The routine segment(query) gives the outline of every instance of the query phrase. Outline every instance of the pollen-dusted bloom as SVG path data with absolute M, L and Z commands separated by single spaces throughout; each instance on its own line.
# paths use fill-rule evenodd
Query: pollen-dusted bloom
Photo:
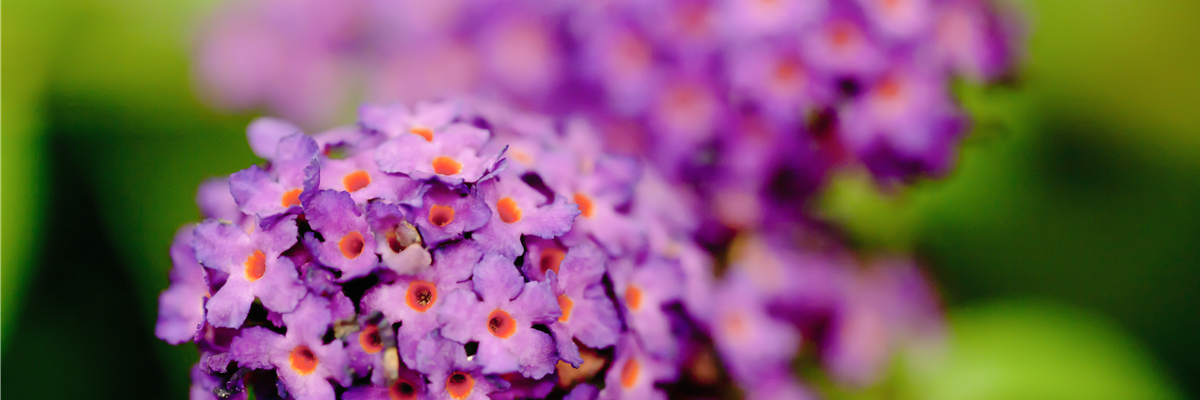
M 474 356 L 484 373 L 500 373 L 519 372 L 524 376 L 539 379 L 552 371 L 557 361 L 552 338 L 544 332 L 533 329 L 534 324 L 549 324 L 561 317 L 562 312 L 549 287 L 543 282 L 526 282 L 514 265 L 513 260 L 500 255 L 487 255 L 475 266 L 472 280 L 473 290 L 461 289 L 447 294 L 443 308 L 439 312 L 438 322 L 444 323 L 440 333 L 445 337 L 464 344 L 471 341 L 478 342 L 478 353 Z

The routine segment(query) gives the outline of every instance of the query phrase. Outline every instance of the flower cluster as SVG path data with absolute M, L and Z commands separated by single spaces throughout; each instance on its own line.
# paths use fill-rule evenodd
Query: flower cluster
M 581 119 L 562 121 L 512 111 L 492 103 L 463 100 L 360 108 L 360 124 L 309 136 L 286 122 L 262 117 L 247 128 L 250 147 L 268 163 L 203 183 L 196 199 L 207 220 L 181 228 L 172 246 L 171 287 L 161 294 L 157 336 L 170 343 L 196 342 L 202 357 L 193 369 L 192 398 L 245 398 L 252 389 L 258 398 L 334 399 L 485 399 L 540 398 L 556 392 L 574 399 L 644 399 L 733 381 L 754 397 L 810 398 L 791 370 L 802 343 L 820 349 L 821 361 L 833 375 L 848 383 L 870 383 L 890 356 L 913 338 L 936 338 L 941 329 L 937 303 L 911 264 L 891 265 L 859 273 L 843 250 L 800 252 L 773 238 L 746 237 L 732 247 L 730 268 L 717 278 L 713 259 L 691 239 L 697 225 L 693 207 L 658 174 L 627 157 L 603 153 L 591 125 Z
M 406 101 L 469 93 L 501 100 L 525 110 L 558 115 L 578 115 L 592 121 L 614 151 L 645 156 L 671 180 L 694 185 L 709 217 L 733 229 L 765 226 L 781 214 L 796 214 L 795 206 L 821 187 L 830 168 L 849 163 L 864 165 L 880 182 L 890 183 L 943 173 L 952 165 L 959 141 L 970 125 L 950 89 L 958 77 L 980 83 L 994 82 L 1010 71 L 1019 50 L 1020 31 L 1011 14 L 986 0 L 658 0 L 650 1 L 414 0 L 257 0 L 227 9 L 214 18 L 202 39 L 198 71 L 212 94 L 232 106 L 267 104 L 278 113 L 315 122 L 327 120 L 346 90 L 361 82 L 373 101 Z

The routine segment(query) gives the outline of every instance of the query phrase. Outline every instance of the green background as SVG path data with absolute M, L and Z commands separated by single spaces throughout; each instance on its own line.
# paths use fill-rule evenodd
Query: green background
M 845 226 L 854 243 L 867 252 L 912 251 L 928 264 L 944 296 L 952 329 L 946 357 L 930 367 L 898 371 L 880 388 L 842 392 L 837 397 L 924 399 L 1170 399 L 1200 396 L 1200 295 L 1200 45 L 1200 3 L 1191 1 L 1047 0 L 1022 2 L 1030 27 L 1030 48 L 1017 86 L 961 89 L 965 103 L 977 118 L 977 129 L 964 147 L 958 169 L 950 176 L 899 192 L 879 193 L 857 173 L 843 173 L 819 203 L 819 213 Z M 0 168 L 0 356 L 5 362 L 3 394 L 19 398 L 184 398 L 188 383 L 187 368 L 196 358 L 194 346 L 170 346 L 153 338 L 157 294 L 167 286 L 167 248 L 177 227 L 199 218 L 192 196 L 201 179 L 233 172 L 257 161 L 244 141 L 244 128 L 253 115 L 224 115 L 208 109 L 194 97 L 189 72 L 192 32 L 211 1 L 91 0 L 7 1 L 3 3 Z

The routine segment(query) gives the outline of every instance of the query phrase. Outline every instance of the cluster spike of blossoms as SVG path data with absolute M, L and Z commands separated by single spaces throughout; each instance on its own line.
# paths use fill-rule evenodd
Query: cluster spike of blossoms
M 197 73 L 213 98 L 230 107 L 266 105 L 276 112 L 317 125 L 328 120 L 340 91 L 362 85 L 371 101 L 403 101 L 468 94 L 489 96 L 534 112 L 582 116 L 594 124 L 614 150 L 647 157 L 668 179 L 694 185 L 708 217 L 733 230 L 771 225 L 782 212 L 803 220 L 796 206 L 821 187 L 832 167 L 861 164 L 886 185 L 944 173 L 952 166 L 960 140 L 971 125 L 950 89 L 958 79 L 984 84 L 1003 80 L 1019 59 L 1023 31 L 1018 18 L 1002 4 L 988 0 L 616 0 L 594 1 L 477 0 L 255 0 L 220 9 L 201 36 Z
M 680 395 L 727 382 L 718 369 L 754 397 L 810 398 L 790 367 L 803 348 L 819 349 L 823 366 L 848 382 L 871 382 L 893 353 L 917 337 L 936 337 L 940 327 L 936 299 L 910 264 L 856 272 L 841 251 L 799 252 L 765 238 L 749 238 L 735 248 L 732 266 L 718 279 L 712 258 L 692 240 L 698 223 L 690 203 L 657 173 L 630 158 L 602 152 L 593 129 L 583 120 L 558 121 L 478 101 L 456 100 L 404 106 L 363 106 L 359 124 L 308 136 L 289 123 L 260 118 L 247 129 L 251 148 L 268 162 L 202 184 L 196 199 L 207 220 L 181 228 L 171 247 L 171 286 L 161 294 L 157 336 L 173 344 L 195 341 L 202 357 L 193 369 L 192 399 L 246 398 L 251 389 L 258 398 L 333 399 L 504 399 L 561 396 L 574 399 L 644 399 Z

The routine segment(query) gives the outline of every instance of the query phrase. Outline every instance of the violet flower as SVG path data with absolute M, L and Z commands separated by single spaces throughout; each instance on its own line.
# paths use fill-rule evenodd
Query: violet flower
M 305 289 L 291 260 L 279 256 L 296 242 L 297 228 L 293 218 L 286 218 L 269 229 L 256 229 L 249 234 L 238 226 L 213 220 L 205 221 L 195 228 L 193 244 L 196 256 L 200 263 L 208 268 L 228 274 L 228 278 L 206 303 L 207 319 L 213 326 L 233 328 L 240 326 L 245 319 L 255 298 L 259 299 L 267 309 L 279 312 L 292 311 L 305 293 Z
M 549 287 L 543 282 L 526 282 L 514 266 L 512 260 L 498 255 L 487 255 L 475 266 L 472 280 L 473 290 L 460 289 L 446 295 L 445 304 L 438 314 L 438 321 L 444 324 L 440 333 L 448 339 L 463 343 L 476 340 L 479 344 L 476 359 L 484 373 L 497 373 L 518 372 L 527 377 L 539 379 L 552 371 L 557 360 L 552 337 L 533 328 L 533 324 L 549 324 L 563 315 Z

